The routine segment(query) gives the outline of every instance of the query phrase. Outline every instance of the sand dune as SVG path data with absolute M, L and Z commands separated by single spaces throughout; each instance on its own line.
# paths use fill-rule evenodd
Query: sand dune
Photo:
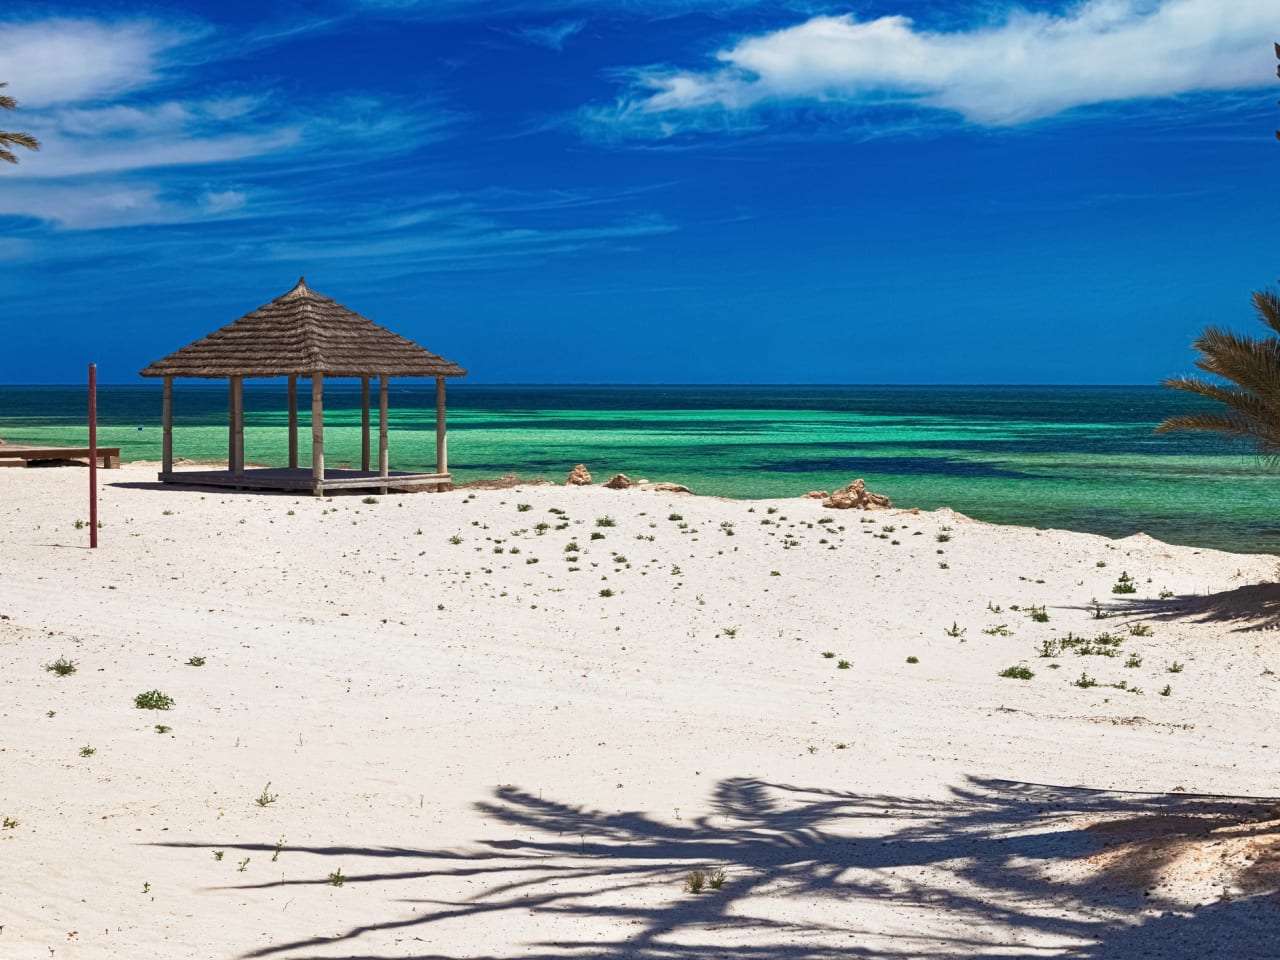
M 82 469 L 0 472 L 0 864 L 0 957 L 751 957 L 1273 957 L 1280 953 L 1280 840 L 1274 796 L 1280 793 L 1280 639 L 1276 559 L 975 522 L 951 513 L 829 511 L 807 500 L 743 502 L 635 491 L 553 487 L 327 500 L 152 487 L 153 468 L 129 466 L 105 476 L 100 551 L 85 550 Z M 721 889 L 685 890 L 689 872 L 724 870 Z M 155 689 L 173 698 L 171 710 L 137 709 L 135 695 Z M 65 677 L 45 668 L 62 657 L 76 665 Z M 1035 674 L 1028 681 L 999 675 L 1022 664 Z M 1111 592 L 1124 573 L 1135 593 Z

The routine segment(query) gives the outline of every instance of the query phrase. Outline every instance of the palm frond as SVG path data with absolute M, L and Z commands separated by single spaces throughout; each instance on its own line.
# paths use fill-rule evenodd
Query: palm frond
M 21 146 L 33 150 L 37 150 L 41 147 L 38 139 L 28 134 L 24 133 L 0 131 L 0 144 Z
M 1252 296 L 1254 306 L 1262 322 L 1276 332 L 1280 334 L 1280 292 L 1271 287 L 1261 291 L 1255 291 Z
M 1262 340 L 1215 328 L 1207 328 L 1193 344 L 1202 356 L 1195 362 L 1198 368 L 1227 380 L 1280 407 L 1280 340 L 1273 338 Z
M 0 147 L 0 161 L 3 161 L 16 164 L 19 160 L 12 152 Z
M 17 108 L 17 102 L 15 98 L 7 95 L 0 95 L 0 109 L 4 109 L 13 110 Z

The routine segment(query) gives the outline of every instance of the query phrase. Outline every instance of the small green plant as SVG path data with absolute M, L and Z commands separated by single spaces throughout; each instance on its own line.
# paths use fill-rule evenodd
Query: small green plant
M 580 552 L 580 547 L 576 541 L 570 541 L 564 548 L 564 553 L 573 553 Z
M 75 673 L 77 669 L 76 663 L 61 656 L 59 659 L 51 663 L 45 665 L 45 671 L 52 672 L 60 676 L 67 676 Z
M 919 664 L 919 657 L 912 655 L 906 658 L 906 663 L 911 664 Z
M 197 655 L 191 657 L 186 661 L 186 665 L 196 667 L 204 666 L 206 662 L 206 657 Z
M 614 596 L 614 592 L 609 588 L 604 588 L 599 591 L 599 597 L 607 598 Z
M 82 757 L 88 757 L 96 753 L 96 748 L 87 745 L 81 747 L 78 754 Z
M 1163 600 L 1172 598 L 1176 595 L 1173 592 L 1167 589 L 1162 589 L 1158 595 L 1159 599 Z
M 721 627 L 721 633 L 727 637 L 732 638 L 736 637 L 737 633 L 737 627 Z
M 239 872 L 246 872 L 247 866 L 251 859 L 250 857 L 246 857 L 246 858 L 238 863 L 237 870 Z
M 1008 630 L 1007 625 L 1003 624 L 999 624 L 992 627 L 986 628 L 982 631 L 984 635 L 1001 636 L 1013 636 L 1012 631 Z
M 255 803 L 261 807 L 265 807 L 275 803 L 278 799 L 278 795 L 269 793 L 270 781 L 264 787 L 259 796 L 255 798 Z
M 708 876 L 707 881 L 710 887 L 715 890 L 722 889 L 727 879 L 725 871 L 722 867 L 716 867 Z
M 285 842 L 285 837 L 281 836 L 274 848 L 272 859 L 272 862 L 277 862 L 280 854 L 284 848 Z
M 1185 664 L 1180 662 L 1174 661 L 1165 669 L 1170 673 L 1180 673 L 1184 670 Z
M 940 533 L 935 536 L 936 542 L 943 543 L 949 542 L 951 539 L 951 535 L 944 533 Z
M 154 728 L 156 733 L 161 735 L 166 734 L 172 731 L 172 727 L 164 724 L 156 724 Z
M 938 569 L 950 569 L 949 564 L 944 561 L 938 561 Z
M 327 875 L 327 882 L 331 885 L 337 887 L 342 887 L 348 878 L 343 874 L 340 866 L 338 869 L 332 872 Z
M 1107 566 L 1107 562 L 1103 560 L 1097 561 L 1095 566 L 1098 568 L 1104 568 Z
M 21 822 L 8 816 L 5 816 L 0 824 L 4 829 L 15 829 L 19 824 Z
M 604 516 L 596 519 L 595 524 L 598 527 L 604 528 L 615 527 L 616 523 L 614 519 L 608 516 Z
M 842 659 L 837 662 L 837 668 L 842 670 L 846 670 L 851 668 L 851 664 L 848 660 Z
M 1090 601 L 1092 608 L 1092 619 L 1100 620 L 1108 618 L 1111 614 L 1103 609 L 1099 601 L 1095 598 Z
M 225 851 L 223 850 L 213 850 L 212 854 L 215 861 L 221 861 L 224 857 Z
M 1088 688 L 1097 686 L 1096 680 L 1088 676 L 1083 670 L 1079 678 L 1072 682 L 1074 686 L 1081 688 Z
M 597 531 L 593 531 L 590 535 L 590 541 L 597 541 L 602 540 L 606 537 L 604 534 Z
M 707 882 L 707 875 L 702 869 L 695 869 L 689 871 L 683 879 L 683 886 L 686 892 L 696 894 L 700 894 L 703 890 Z
M 1035 674 L 1024 664 L 1007 667 L 999 673 L 999 677 L 1023 680 L 1029 680 L 1033 678 Z
M 1137 587 L 1133 579 L 1124 570 L 1110 591 L 1114 594 L 1132 594 L 1137 592 Z
M 361 501 L 363 504 L 372 505 L 379 503 L 378 498 L 371 496 L 366 496 Z
M 1153 635 L 1154 631 L 1149 625 L 1143 624 L 1130 624 L 1128 629 L 1130 636 L 1148 637 Z
M 1126 668 L 1136 668 L 1141 667 L 1143 660 L 1141 656 L 1136 653 L 1132 653 L 1126 660 L 1125 665 Z
M 1050 618 L 1046 611 L 1046 607 L 1042 606 L 1031 606 L 1026 609 L 1031 619 L 1036 622 L 1049 622 Z
M 453 545 L 458 545 L 463 542 L 463 538 L 459 535 L 455 534 L 448 539 L 448 542 Z
M 821 655 L 823 658 L 830 659 L 834 659 L 836 656 L 836 652 L 828 650 L 822 652 Z
M 517 506 L 517 512 L 527 512 L 532 509 L 532 505 L 527 503 L 518 503 Z
M 1171 685 L 1167 684 L 1159 691 L 1159 695 L 1165 697 L 1170 697 L 1172 689 Z
M 683 516 L 678 513 L 670 513 L 667 519 L 670 521 L 683 521 Z
M 960 628 L 954 620 L 950 628 L 946 629 L 944 632 L 947 636 L 957 638 L 963 637 L 967 631 L 966 628 Z
M 1062 641 L 1055 638 L 1049 638 L 1042 641 L 1039 647 L 1038 655 L 1042 658 L 1050 658 L 1057 657 L 1060 653 L 1062 649 Z
M 998 614 L 1003 612 L 1002 608 L 999 604 L 994 604 L 990 601 L 988 601 L 987 608 L 988 612 L 990 612 Z
M 86 521 L 80 519 L 75 520 L 73 525 L 74 529 L 79 530 L 85 528 L 87 525 Z
M 173 698 L 158 690 L 154 689 L 136 695 L 134 700 L 135 708 L 153 710 L 170 710 L 175 704 Z

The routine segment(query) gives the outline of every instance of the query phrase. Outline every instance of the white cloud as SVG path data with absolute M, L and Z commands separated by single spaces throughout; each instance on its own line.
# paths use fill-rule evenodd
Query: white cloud
M 532 26 L 525 26 L 516 31 L 517 35 L 529 42 L 538 45 L 557 51 L 562 51 L 567 40 L 584 30 L 585 20 L 563 20 L 552 24 L 538 27 Z
M 889 101 L 954 112 L 973 123 L 990 126 L 1012 125 L 1047 117 L 1084 105 L 1264 86 L 1274 81 L 1273 35 L 1280 29 L 1280 11 L 1275 0 L 1087 0 L 1058 15 L 1010 8 L 999 20 L 961 31 L 939 32 L 920 29 L 905 15 L 860 21 L 852 15 L 814 17 L 796 26 L 742 39 L 716 55 L 722 66 L 709 70 L 647 69 L 633 74 L 634 89 L 609 110 L 589 112 L 587 120 L 659 136 L 689 127 L 733 126 L 732 121 L 708 121 L 708 114 L 724 118 L 762 107 L 806 103 L 861 106 Z
M 167 53 L 202 33 L 198 28 L 185 29 L 144 20 L 113 22 L 78 19 L 52 19 L 36 21 L 0 21 L 0 79 L 11 83 L 8 92 L 18 99 L 23 109 L 75 102 L 94 102 L 149 86 L 158 78 Z

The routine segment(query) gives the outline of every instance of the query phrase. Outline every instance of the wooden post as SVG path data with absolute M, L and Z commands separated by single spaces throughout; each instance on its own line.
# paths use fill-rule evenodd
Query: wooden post
M 379 476 L 385 478 L 389 476 L 388 412 L 388 377 L 382 375 L 379 386 Z M 380 489 L 381 493 L 385 495 L 390 488 L 384 484 Z
M 172 397 L 173 377 L 165 376 L 163 383 L 162 420 L 162 475 L 170 474 L 173 469 L 172 414 Z
M 89 475 L 90 497 L 89 510 L 90 548 L 96 549 L 98 545 L 97 455 L 97 416 L 96 393 L 96 364 L 90 363 L 88 369 L 88 409 L 89 431 Z
M 324 467 L 323 428 L 323 374 L 313 373 L 312 378 L 312 491 L 314 496 L 319 497 L 323 495 Z
M 230 377 L 228 384 L 228 472 L 235 474 L 235 456 L 236 452 L 235 433 L 236 416 L 235 412 L 236 402 L 236 377 Z
M 448 475 L 446 415 L 446 401 L 445 378 L 437 376 L 436 381 L 436 473 Z
M 242 476 L 244 472 L 244 420 L 243 397 L 243 378 L 239 376 L 232 376 L 231 381 L 232 403 L 232 453 L 230 469 L 235 476 Z
M 361 453 L 361 470 L 365 472 L 370 471 L 370 386 L 368 377 L 361 377 L 362 436 Z
M 288 467 L 295 470 L 298 466 L 298 434 L 297 375 L 289 375 L 288 380 Z

